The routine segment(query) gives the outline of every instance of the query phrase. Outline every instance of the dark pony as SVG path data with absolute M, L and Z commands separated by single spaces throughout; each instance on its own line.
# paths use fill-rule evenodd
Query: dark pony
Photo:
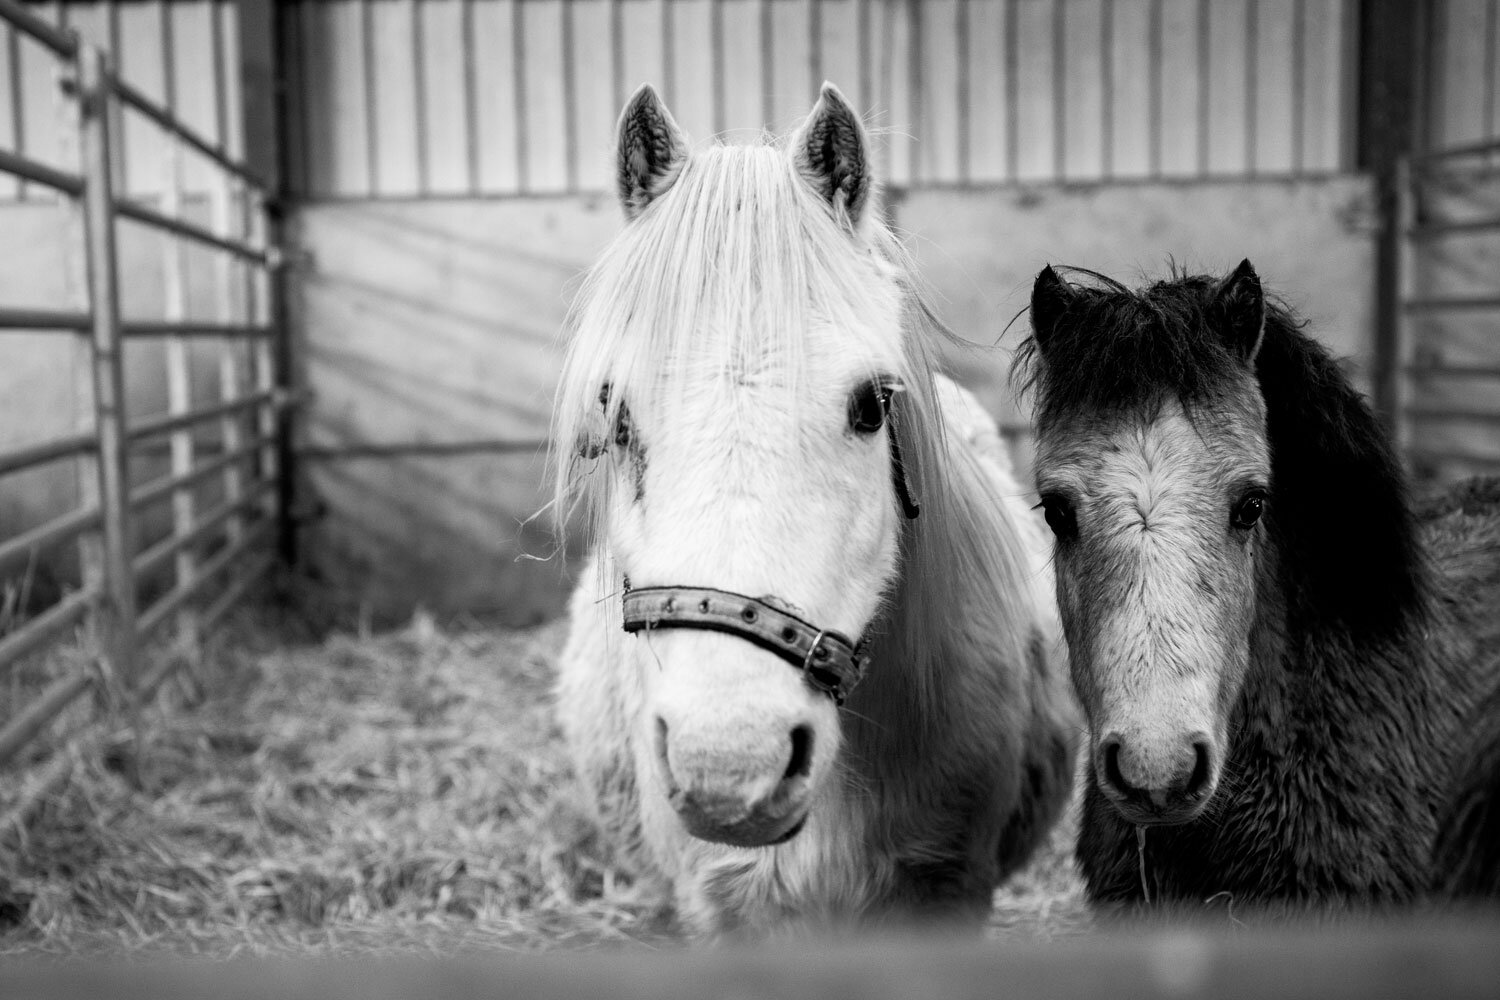
M 1500 894 L 1500 816 L 1492 798 L 1500 789 L 1500 633 L 1500 481 L 1475 482 L 1420 508 L 1409 500 L 1406 476 L 1383 428 L 1341 368 L 1281 303 L 1266 297 L 1248 260 L 1226 279 L 1177 274 L 1137 292 L 1092 271 L 1044 269 L 1032 296 L 1033 335 L 1021 348 L 1018 372 L 1036 401 L 1038 487 L 1055 533 L 1059 595 L 1081 698 L 1089 712 L 1094 745 L 1077 853 L 1095 901 L 1368 905 L 1414 900 L 1433 887 L 1447 894 Z M 1187 501 L 1159 501 L 1161 510 L 1108 514 L 1141 495 L 1122 473 L 1118 496 L 1108 498 L 1112 452 L 1167 430 L 1178 414 L 1207 454 L 1247 471 L 1232 484 L 1204 481 L 1213 463 L 1185 464 L 1173 496 L 1203 497 L 1202 517 Z M 1194 524 L 1205 551 L 1244 569 L 1244 608 L 1226 610 L 1212 599 L 1234 585 L 1196 567 L 1196 590 L 1151 577 L 1121 545 L 1169 520 Z M 1111 720 L 1161 717 L 1166 710 L 1136 695 L 1179 667 L 1142 652 L 1132 678 L 1099 650 L 1158 651 L 1185 647 L 1223 653 L 1222 662 L 1181 667 L 1183 691 L 1196 684 L 1216 699 L 1190 736 L 1173 738 Z M 1187 639 L 1157 641 L 1180 620 Z M 1167 603 L 1137 599 L 1142 583 Z M 1132 759 L 1132 739 L 1151 744 Z

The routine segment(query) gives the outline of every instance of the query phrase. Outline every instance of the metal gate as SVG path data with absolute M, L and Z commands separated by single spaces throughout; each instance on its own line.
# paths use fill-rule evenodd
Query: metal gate
M 0 454 L 0 477 L 64 461 L 79 463 L 80 504 L 0 542 L 0 572 L 9 580 L 41 556 L 74 544 L 80 570 L 78 587 L 0 636 L 0 677 L 10 677 L 7 711 L 0 718 L 0 765 L 10 760 L 70 704 L 92 689 L 133 713 L 184 660 L 180 655 L 143 656 L 148 639 L 170 625 L 179 640 L 193 642 L 216 623 L 274 563 L 273 534 L 285 512 L 287 392 L 284 335 L 277 322 L 269 190 L 246 166 L 115 74 L 105 53 L 11 0 L 0 0 L 0 24 L 8 24 L 13 46 L 25 44 L 56 59 L 65 136 L 76 143 L 77 170 L 65 170 L 13 150 L 0 150 L 0 172 L 59 195 L 58 218 L 74 238 L 68 254 L 81 272 L 79 300 L 64 308 L 0 307 L 0 334 L 28 331 L 70 339 L 84 398 L 73 434 Z M 145 322 L 122 318 L 117 231 L 124 224 L 164 233 L 165 316 Z M 153 205 L 118 194 L 121 122 L 128 118 L 158 128 L 168 147 L 160 201 Z M 165 344 L 168 410 L 144 419 L 126 419 L 124 370 L 131 345 L 153 339 Z M 14 683 L 22 663 L 82 627 L 97 656 L 28 685 Z M 184 260 L 186 246 L 206 248 L 215 256 L 216 315 L 212 322 L 189 318 Z M 182 211 L 183 169 L 190 157 L 218 174 L 210 226 L 191 219 Z M 217 398 L 193 400 L 189 350 L 205 341 L 219 344 Z M 142 448 L 166 443 L 169 473 L 146 483 L 132 478 L 132 462 Z M 18 819 L 67 772 L 71 761 L 59 751 L 47 774 L 26 791 L 9 818 Z M 142 546 L 141 517 L 169 503 L 171 528 L 167 537 Z M 142 591 L 143 578 L 166 577 L 155 595 Z

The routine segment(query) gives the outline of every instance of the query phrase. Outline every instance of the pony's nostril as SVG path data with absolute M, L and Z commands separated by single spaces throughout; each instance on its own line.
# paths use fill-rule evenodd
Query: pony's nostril
M 791 754 L 783 776 L 783 780 L 805 776 L 810 770 L 812 758 L 813 734 L 811 728 L 805 725 L 799 725 L 790 730 Z
M 1126 781 L 1120 769 L 1119 760 L 1121 745 L 1121 739 L 1116 736 L 1111 736 L 1105 740 L 1103 747 L 1104 777 L 1107 784 L 1123 792 L 1132 791 L 1132 786 Z
M 671 782 L 672 778 L 668 752 L 668 726 L 664 718 L 657 716 L 655 720 L 655 751 L 659 762 L 668 781 Z
M 1185 788 L 1185 794 L 1190 797 L 1196 797 L 1201 794 L 1208 784 L 1210 775 L 1210 749 L 1206 739 L 1196 739 L 1193 744 L 1196 756 L 1195 765 Z

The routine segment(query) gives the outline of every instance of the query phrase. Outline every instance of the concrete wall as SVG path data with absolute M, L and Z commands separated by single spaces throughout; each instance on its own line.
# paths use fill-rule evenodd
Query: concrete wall
M 306 485 L 324 512 L 305 532 L 306 552 L 320 571 L 383 615 L 401 615 L 417 604 L 525 621 L 557 612 L 567 585 L 567 563 L 526 559 L 550 552 L 550 517 L 524 524 L 545 502 L 539 441 L 545 435 L 569 285 L 620 225 L 612 200 L 559 197 L 501 201 L 381 202 L 310 205 L 299 212 L 298 235 L 307 255 L 294 286 L 306 381 L 316 394 L 304 427 Z M 975 342 L 1001 346 L 949 352 L 944 364 L 977 392 L 1026 448 L 1025 417 L 1008 392 L 1009 353 L 1028 329 L 1023 314 L 1002 339 L 1004 324 L 1024 309 L 1031 281 L 1043 262 L 1075 262 L 1130 281 L 1164 273 L 1169 256 L 1195 270 L 1223 271 L 1249 255 L 1267 282 L 1312 321 L 1314 331 L 1362 367 L 1370 352 L 1371 196 L 1363 178 L 914 192 L 892 208 L 952 328 Z

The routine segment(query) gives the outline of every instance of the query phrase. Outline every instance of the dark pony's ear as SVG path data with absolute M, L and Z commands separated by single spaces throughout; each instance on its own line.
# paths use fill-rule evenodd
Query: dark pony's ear
M 859 118 L 835 85 L 825 81 L 819 99 L 805 122 L 792 139 L 790 148 L 794 167 L 811 188 L 834 207 L 837 213 L 841 208 L 852 230 L 857 228 L 868 202 L 872 184 L 865 130 Z
M 1059 322 L 1079 294 L 1065 282 L 1049 264 L 1044 267 L 1035 280 L 1031 299 L 1030 310 L 1034 341 L 1039 352 L 1045 358 Z
M 1230 349 L 1247 364 L 1253 364 L 1262 342 L 1266 319 L 1266 302 L 1260 279 L 1247 258 L 1220 284 L 1214 295 L 1214 307 L 1223 325 L 1223 334 Z
M 618 125 L 617 180 L 620 199 L 628 220 L 634 219 L 654 200 L 662 195 L 676 180 L 688 158 L 688 140 L 652 86 L 644 83 L 626 104 Z

